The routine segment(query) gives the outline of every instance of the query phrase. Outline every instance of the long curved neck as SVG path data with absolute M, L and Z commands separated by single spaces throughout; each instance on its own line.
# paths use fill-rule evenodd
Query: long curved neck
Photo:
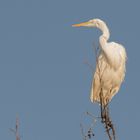
M 103 21 L 102 24 L 98 27 L 102 32 L 103 34 L 100 36 L 99 41 L 102 48 L 107 42 L 110 36 L 110 34 L 109 30 L 107 26 Z

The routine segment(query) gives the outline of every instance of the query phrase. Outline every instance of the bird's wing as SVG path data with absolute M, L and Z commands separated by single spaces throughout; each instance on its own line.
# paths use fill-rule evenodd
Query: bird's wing
M 91 102 L 100 102 L 99 94 L 100 92 L 100 78 L 98 74 L 97 69 L 96 70 L 96 71 L 94 75 L 91 87 L 91 93 L 90 98 Z
M 101 52 L 97 60 L 96 68 L 93 78 L 91 89 L 91 93 L 90 98 L 91 102 L 100 102 L 100 96 L 99 96 L 101 89 L 101 75 L 103 72 L 106 66 L 105 58 L 104 57 L 102 53 Z

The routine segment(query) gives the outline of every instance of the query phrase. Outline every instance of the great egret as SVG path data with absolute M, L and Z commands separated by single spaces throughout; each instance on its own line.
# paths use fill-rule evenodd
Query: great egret
M 89 27 L 95 27 L 101 30 L 103 34 L 99 37 L 100 51 L 99 55 L 97 59 L 96 69 L 94 75 L 92 83 L 91 94 L 90 98 L 92 102 L 97 102 L 101 104 L 101 97 L 100 93 L 102 92 L 102 104 L 105 105 L 109 103 L 114 95 L 119 91 L 122 82 L 123 82 L 125 74 L 125 68 L 127 55 L 126 54 L 125 48 L 120 44 L 113 42 L 108 42 L 110 35 L 109 29 L 108 28 L 105 22 L 100 19 L 94 19 L 78 24 L 71 25 L 74 27 L 78 27 L 82 26 Z

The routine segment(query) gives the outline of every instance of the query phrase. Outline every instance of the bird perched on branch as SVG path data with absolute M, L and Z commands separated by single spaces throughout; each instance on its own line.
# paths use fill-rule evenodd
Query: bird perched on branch
M 109 29 L 108 28 L 105 22 L 100 19 L 93 19 L 86 22 L 81 23 L 72 25 L 74 27 L 82 27 L 80 26 L 89 27 L 94 27 L 99 29 L 102 31 L 102 35 L 99 38 L 99 39 L 100 52 L 97 58 L 96 69 L 94 74 L 92 83 L 91 92 L 90 98 L 92 102 L 97 102 L 100 104 L 101 104 L 105 105 L 109 103 L 114 95 L 118 92 L 123 81 L 125 76 L 125 68 L 127 55 L 126 54 L 125 48 L 120 44 L 113 42 L 108 42 L 110 35 Z

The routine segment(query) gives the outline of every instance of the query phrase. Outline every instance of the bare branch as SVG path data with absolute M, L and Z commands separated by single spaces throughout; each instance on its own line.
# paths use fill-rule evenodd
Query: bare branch
M 10 128 L 10 131 L 14 133 L 16 138 L 16 140 L 20 140 L 19 129 L 19 120 L 17 116 L 16 118 L 16 122 L 15 129 Z

